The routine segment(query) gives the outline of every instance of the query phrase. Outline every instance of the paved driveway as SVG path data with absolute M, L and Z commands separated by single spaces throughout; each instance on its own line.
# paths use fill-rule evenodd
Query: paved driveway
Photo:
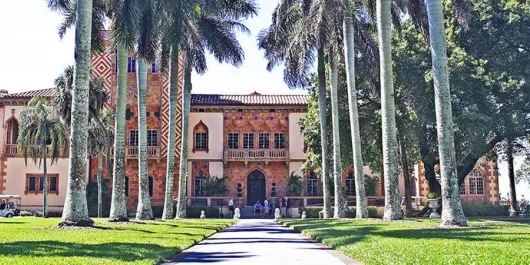
M 184 251 L 163 264 L 195 264 L 200 263 L 231 264 L 258 265 L 263 264 L 272 265 L 281 264 L 292 265 L 296 264 L 313 265 L 329 265 L 360 264 L 360 263 L 322 245 L 309 240 L 288 228 L 282 226 L 276 223 L 272 220 L 241 220 L 233 226 L 203 241 L 199 244 L 189 249 Z

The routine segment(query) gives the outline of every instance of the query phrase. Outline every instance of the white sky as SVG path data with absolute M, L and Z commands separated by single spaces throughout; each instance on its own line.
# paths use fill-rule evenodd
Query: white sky
M 2 1 L 0 11 L 0 89 L 6 89 L 11 93 L 33 90 L 52 87 L 54 79 L 59 76 L 67 65 L 73 64 L 74 37 L 73 31 L 67 34 L 64 39 L 60 40 L 57 34 L 57 28 L 61 21 L 60 15 L 48 9 L 44 0 L 18 0 L 16 1 Z M 246 60 L 240 68 L 219 64 L 212 57 L 208 58 L 209 71 L 203 76 L 193 76 L 193 93 L 246 94 L 256 91 L 265 94 L 305 93 L 302 90 L 289 90 L 282 80 L 282 68 L 278 68 L 271 72 L 266 71 L 266 62 L 263 58 L 263 52 L 258 50 L 256 36 L 260 30 L 267 27 L 270 22 L 270 16 L 278 0 L 261 0 L 259 15 L 247 21 L 246 24 L 251 31 L 251 35 L 240 34 L 239 39 L 246 54 Z M 500 163 L 500 192 L 505 197 L 508 190 L 507 168 L 505 163 Z M 530 196 L 530 186 L 527 182 L 517 186 L 518 198 L 523 193 L 528 200 Z M 518 159 L 516 169 L 520 166 L 522 159 Z

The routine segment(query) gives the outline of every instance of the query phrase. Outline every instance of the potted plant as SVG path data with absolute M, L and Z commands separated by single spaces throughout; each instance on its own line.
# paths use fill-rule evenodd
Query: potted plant
M 432 210 L 432 212 L 430 215 L 431 218 L 436 218 L 441 216 L 437 213 L 437 209 L 439 208 L 439 198 L 437 193 L 435 192 L 429 192 L 427 195 L 427 197 L 429 201 L 429 206 Z

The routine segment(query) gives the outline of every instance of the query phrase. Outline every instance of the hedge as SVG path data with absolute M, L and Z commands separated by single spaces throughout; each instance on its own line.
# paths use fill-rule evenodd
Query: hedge
M 309 218 L 319 218 L 319 213 L 324 208 L 320 207 L 303 207 L 299 208 L 299 210 L 300 215 L 304 210 L 306 213 L 306 217 Z M 368 206 L 368 212 L 369 218 L 382 218 L 383 216 L 384 211 L 382 209 L 378 209 L 382 207 L 371 206 Z M 347 215 L 347 218 L 355 218 L 356 211 L 356 207 L 354 205 L 353 207 L 349 207 L 350 210 Z
M 464 204 L 462 205 L 465 216 L 505 216 L 509 215 L 509 206 L 497 205 L 478 205 Z

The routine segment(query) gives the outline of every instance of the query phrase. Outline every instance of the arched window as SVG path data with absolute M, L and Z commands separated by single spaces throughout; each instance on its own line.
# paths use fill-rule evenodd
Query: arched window
M 154 185 L 154 178 L 151 176 L 149 176 L 148 179 L 148 184 L 149 196 L 152 197 L 153 197 Z
M 125 176 L 125 196 L 128 197 L 129 193 L 129 177 L 127 176 Z
M 352 172 L 350 172 L 347 177 L 346 180 L 346 188 L 345 193 L 346 191 L 346 196 L 356 196 L 355 183 L 355 181 L 354 176 Z
M 469 194 L 474 195 L 483 195 L 484 193 L 484 177 L 478 170 L 474 169 L 468 174 L 469 180 Z
M 196 177 L 195 176 L 194 183 L 194 196 L 197 197 L 203 196 L 205 195 L 203 189 L 203 184 L 206 179 L 203 173 L 201 172 L 200 171 Z
M 318 196 L 320 195 L 319 180 L 314 172 L 311 172 L 307 178 L 306 183 L 306 195 L 309 196 Z
M 12 145 L 17 144 L 19 128 L 19 124 L 17 120 L 13 117 L 7 121 L 7 139 L 6 144 Z
M 194 139 L 193 152 L 198 151 L 204 151 L 208 152 L 208 139 L 209 141 L 208 132 L 208 127 L 201 121 L 194 127 L 193 131 Z

